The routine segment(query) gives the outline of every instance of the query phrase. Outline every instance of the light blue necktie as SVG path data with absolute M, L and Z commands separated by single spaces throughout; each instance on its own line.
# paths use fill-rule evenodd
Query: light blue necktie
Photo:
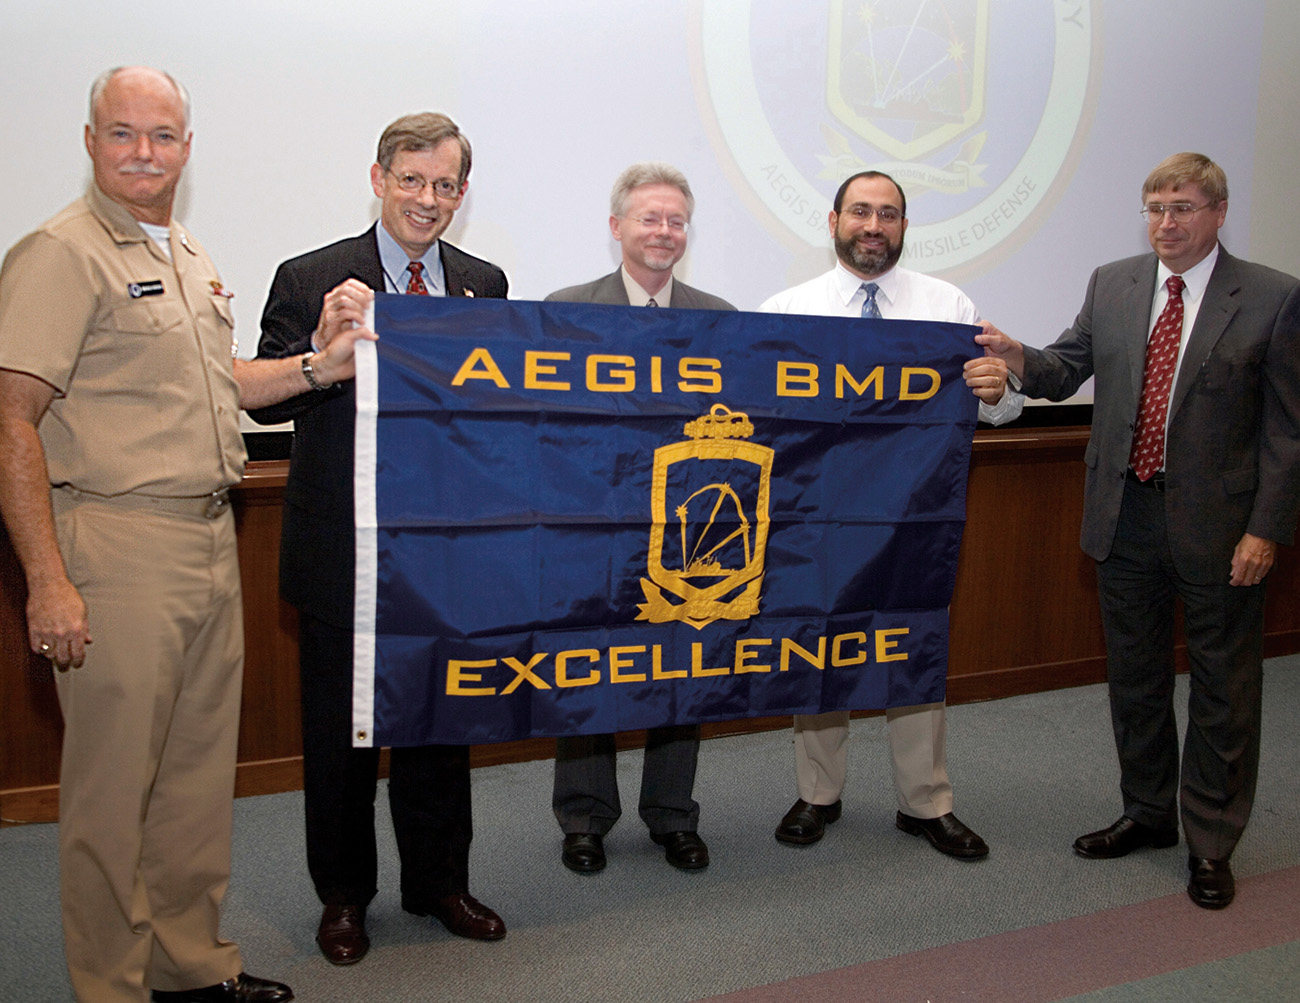
M 866 295 L 861 311 L 862 318 L 877 319 L 883 319 L 876 301 L 876 296 L 878 289 L 877 283 L 867 283 L 863 283 L 861 287 L 864 291 Z

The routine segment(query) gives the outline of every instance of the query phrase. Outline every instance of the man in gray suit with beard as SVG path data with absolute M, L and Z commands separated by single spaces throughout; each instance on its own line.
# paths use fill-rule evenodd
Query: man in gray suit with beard
M 633 165 L 621 173 L 612 189 L 609 228 L 622 249 L 622 263 L 616 271 L 598 280 L 553 292 L 546 300 L 646 307 L 734 310 L 733 304 L 674 279 L 673 268 L 686 252 L 687 234 L 695 200 L 684 174 L 665 163 L 648 162 Z M 564 834 L 562 862 L 577 873 L 596 873 L 607 864 L 602 839 L 622 815 L 616 776 L 614 734 L 558 738 L 552 808 Z M 664 847 L 667 862 L 686 871 L 704 868 L 710 863 L 706 845 L 696 831 L 700 806 L 692 798 L 699 745 L 699 725 L 679 725 L 648 730 L 638 811 L 655 843 Z
M 1224 908 L 1236 894 L 1229 859 L 1251 814 L 1259 758 L 1264 584 L 1279 543 L 1291 543 L 1300 507 L 1300 282 L 1291 276 L 1232 257 L 1217 241 L 1228 210 L 1225 172 L 1202 154 L 1170 156 L 1151 172 L 1143 187 L 1143 212 L 1153 253 L 1114 262 L 1095 271 L 1076 322 L 1044 351 L 1024 346 L 991 327 L 975 339 L 1007 362 L 1028 395 L 1062 400 L 1096 374 L 1092 432 L 1088 449 L 1081 547 L 1096 560 L 1107 653 L 1112 719 L 1121 770 L 1122 815 L 1112 826 L 1077 838 L 1074 851 L 1087 858 L 1115 858 L 1144 847 L 1165 848 L 1178 844 L 1179 809 L 1190 856 L 1188 894 L 1201 908 Z M 1190 673 L 1188 725 L 1180 766 L 1173 698 L 1174 599 L 1182 599 Z

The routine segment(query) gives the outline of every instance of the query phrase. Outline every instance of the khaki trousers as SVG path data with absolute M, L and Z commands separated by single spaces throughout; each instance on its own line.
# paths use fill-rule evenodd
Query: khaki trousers
M 87 605 L 92 641 L 83 667 L 55 675 L 65 727 L 60 780 L 60 834 L 61 898 L 67 965 L 78 1001 L 147 1001 L 149 989 L 180 990 L 216 984 L 241 972 L 239 948 L 219 936 L 219 907 L 229 880 L 233 788 L 242 672 L 242 611 L 233 519 L 228 508 L 216 519 L 126 508 L 53 492 L 59 544 L 71 578 Z
M 952 790 L 946 768 L 946 716 L 944 702 L 886 710 L 886 716 L 899 810 L 914 817 L 931 820 L 952 811 Z M 815 715 L 794 715 L 794 735 L 798 797 L 811 804 L 828 805 L 840 799 L 846 779 L 849 711 L 834 711 Z

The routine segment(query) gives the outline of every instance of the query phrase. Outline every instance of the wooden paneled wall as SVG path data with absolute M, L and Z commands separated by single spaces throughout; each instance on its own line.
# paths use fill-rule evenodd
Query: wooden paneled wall
M 975 438 L 968 494 L 968 518 L 952 609 L 949 702 L 960 703 L 1103 681 L 1104 648 L 1097 608 L 1093 562 L 1078 549 L 1086 427 L 1069 428 L 980 431 Z M 277 597 L 281 497 L 287 468 L 286 461 L 252 462 L 235 502 L 245 603 L 246 660 L 237 795 L 297 789 L 301 780 L 295 611 Z M 23 580 L 7 540 L 0 533 L 0 818 L 36 822 L 56 818 L 60 717 L 48 663 L 28 651 L 25 633 Z M 1300 564 L 1286 547 L 1270 579 L 1266 626 L 1267 655 L 1300 651 Z M 553 740 L 536 739 L 474 748 L 475 766 L 552 756 Z M 705 726 L 706 737 L 787 726 L 789 718 L 762 718 Z M 619 745 L 637 745 L 643 735 L 629 732 Z

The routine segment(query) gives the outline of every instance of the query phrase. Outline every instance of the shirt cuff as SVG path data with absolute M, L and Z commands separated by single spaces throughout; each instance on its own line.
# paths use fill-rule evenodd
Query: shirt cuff
M 1019 391 L 1020 382 L 1013 374 L 1009 374 L 1009 383 L 1001 399 L 995 405 L 990 405 L 983 401 L 979 403 L 978 416 L 979 420 L 994 425 L 1001 425 L 1020 417 L 1025 401 L 1025 395 Z

